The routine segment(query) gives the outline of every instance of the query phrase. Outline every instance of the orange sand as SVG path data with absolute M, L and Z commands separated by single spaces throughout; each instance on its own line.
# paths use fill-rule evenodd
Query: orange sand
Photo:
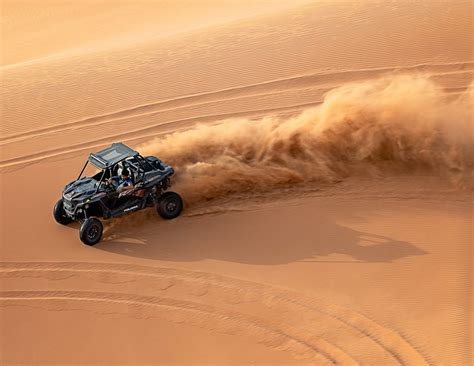
M 1 182 L 0 239 L 0 364 L 52 364 L 277 365 L 472 365 L 473 123 L 473 14 L 471 2 L 289 1 L 195 1 L 117 2 L 95 1 L 73 2 L 2 1 L 0 165 Z M 50 212 L 64 185 L 75 177 L 88 153 L 120 140 L 144 152 L 155 154 L 176 167 L 175 190 L 183 194 L 187 205 L 182 217 L 165 223 L 151 210 L 106 223 L 104 240 L 93 248 L 80 243 L 76 223 L 64 228 L 55 223 Z

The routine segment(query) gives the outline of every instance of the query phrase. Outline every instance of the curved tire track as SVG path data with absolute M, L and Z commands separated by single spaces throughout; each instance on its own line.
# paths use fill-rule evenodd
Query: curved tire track
M 154 117 L 161 113 L 181 111 L 186 108 L 247 98 L 254 96 L 267 96 L 317 87 L 322 90 L 328 90 L 338 86 L 345 82 L 372 78 L 393 72 L 427 72 L 432 77 L 440 77 L 458 74 L 471 74 L 474 70 L 474 62 L 461 62 L 442 64 L 423 64 L 405 67 L 392 67 L 315 73 L 214 91 L 182 96 L 166 100 L 133 107 L 113 112 L 61 124 L 60 126 L 52 126 L 5 136 L 0 138 L 0 145 L 2 149 L 8 150 L 7 144 L 27 144 L 29 139 L 56 134 L 72 130 L 106 124 L 111 124 L 124 120 L 146 117 Z M 213 114 L 205 111 L 202 115 L 185 118 L 180 118 L 150 123 L 146 123 L 138 128 L 121 132 L 117 131 L 110 131 L 105 137 L 95 138 L 85 142 L 73 143 L 67 147 L 49 148 L 21 155 L 14 155 L 0 161 L 0 170 L 28 165 L 45 159 L 52 158 L 104 145 L 116 140 L 130 141 L 148 139 L 151 134 L 164 133 L 190 127 L 197 122 L 211 123 L 223 119 L 243 117 L 248 118 L 258 118 L 267 115 L 288 115 L 319 104 L 322 101 L 313 101 L 304 103 L 279 107 L 264 108 Z M 452 94 L 459 93 L 465 88 L 458 86 L 453 89 L 448 88 L 446 92 Z
M 65 130 L 106 123 L 112 123 L 119 120 L 147 115 L 152 115 L 159 112 L 176 110 L 185 107 L 208 104 L 212 102 L 234 100 L 242 97 L 266 95 L 288 90 L 296 90 L 322 84 L 328 88 L 328 81 L 333 88 L 348 80 L 352 81 L 375 77 L 392 72 L 430 72 L 432 76 L 441 76 L 474 71 L 474 62 L 460 62 L 458 63 L 422 64 L 404 67 L 389 67 L 366 69 L 345 70 L 333 72 L 321 72 L 268 81 L 207 92 L 186 95 L 132 107 L 108 113 L 84 118 L 62 124 L 58 126 L 52 126 L 0 137 L 0 145 L 15 141 L 19 139 L 32 138 L 45 134 L 61 132 Z
M 320 104 L 321 101 L 313 102 L 277 108 L 265 109 L 236 113 L 213 114 L 187 118 L 157 123 L 136 129 L 130 130 L 82 143 L 74 144 L 69 146 L 42 151 L 5 160 L 0 160 L 0 169 L 6 168 L 19 165 L 25 165 L 46 159 L 80 151 L 90 148 L 97 147 L 118 140 L 125 142 L 139 139 L 150 138 L 150 134 L 158 129 L 169 128 L 165 131 L 160 133 L 175 132 L 183 127 L 171 129 L 170 126 L 181 125 L 191 125 L 197 122 L 211 122 L 225 119 L 245 117 L 250 118 L 255 118 L 262 117 L 271 113 L 275 115 L 277 113 L 288 113 L 293 111 L 297 111 Z
M 256 330 L 261 336 L 259 342 L 276 349 L 288 349 L 298 358 L 312 359 L 322 361 L 319 355 L 323 355 L 326 364 L 349 365 L 358 365 L 350 357 L 331 344 L 316 337 L 308 337 L 303 338 L 297 335 L 290 329 L 284 329 L 266 321 L 237 312 L 217 308 L 210 305 L 155 296 L 144 296 L 122 293 L 115 293 L 84 291 L 6 291 L 0 293 L 0 302 L 7 305 L 16 304 L 22 305 L 25 303 L 49 301 L 60 303 L 67 301 L 90 302 L 101 302 L 109 304 L 120 304 L 159 308 L 160 310 L 169 309 L 174 312 L 183 311 L 205 316 L 201 323 L 195 316 L 185 319 L 190 323 L 205 327 L 208 322 L 215 327 L 215 321 L 230 322 L 235 323 L 232 327 L 232 333 L 245 334 L 252 333 Z M 148 312 L 146 316 L 152 316 Z
M 321 305 L 320 301 L 290 290 L 278 288 L 263 284 L 208 273 L 174 269 L 175 268 L 148 267 L 136 265 L 100 263 L 62 262 L 45 263 L 41 262 L 17 263 L 0 263 L 0 278 L 39 277 L 54 278 L 58 275 L 69 277 L 81 275 L 92 276 L 100 282 L 109 283 L 119 283 L 125 281 L 140 281 L 140 278 L 147 277 L 169 281 L 159 288 L 167 291 L 180 281 L 192 284 L 191 289 L 197 289 L 195 296 L 206 296 L 209 286 L 218 290 L 217 295 L 222 294 L 222 296 L 230 291 L 238 293 L 238 299 L 231 299 L 228 303 L 238 304 L 247 300 L 260 302 L 268 308 L 277 306 L 277 310 L 290 307 L 292 313 L 317 312 L 335 320 L 364 336 L 399 363 L 405 365 L 423 365 L 428 363 L 423 356 L 405 339 L 398 333 L 379 324 L 358 312 L 332 304 Z M 340 357 L 340 353 L 325 349 L 327 356 L 334 361 Z M 100 276 L 106 276 L 106 281 L 101 281 Z M 116 275 L 115 279 L 109 277 Z

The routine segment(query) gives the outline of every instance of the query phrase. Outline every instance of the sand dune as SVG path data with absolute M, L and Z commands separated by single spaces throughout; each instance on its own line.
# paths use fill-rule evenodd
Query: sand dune
M 257 15 L 263 11 L 265 13 L 279 11 L 305 2 L 281 0 L 274 1 L 270 10 L 265 1 L 257 0 L 226 1 L 204 0 L 198 3 L 184 2 L 156 1 L 146 4 L 146 12 L 143 3 L 120 1 L 113 6 L 105 1 L 89 2 L 91 6 L 70 2 L 45 1 L 41 2 L 5 0 L 2 4 L 3 15 L 2 20 L 2 41 L 3 45 L 2 64 L 8 67 L 14 67 L 37 62 L 45 62 L 58 57 L 75 57 L 83 53 L 97 52 L 105 48 L 119 48 L 128 43 L 136 43 L 137 39 L 144 40 L 168 37 L 247 17 L 251 14 Z M 77 30 L 87 29 L 87 32 Z
M 472 365 L 472 216 L 474 68 L 472 3 L 468 1 L 360 2 L 308 1 L 207 1 L 105 2 L 7 1 L 2 2 L 0 181 L 0 364 L 113 364 L 458 365 Z M 156 154 L 177 168 L 173 188 L 185 196 L 186 208 L 181 218 L 164 223 L 152 209 L 106 223 L 104 242 L 92 248 L 80 245 L 77 224 L 59 228 L 50 215 L 64 185 L 76 176 L 87 153 L 117 141 L 123 141 L 147 154 Z
M 3 112 L 6 122 L 0 127 L 2 136 L 67 122 L 118 110 L 182 96 L 260 83 L 323 71 L 357 70 L 383 67 L 390 68 L 404 67 L 427 63 L 445 63 L 472 62 L 470 55 L 472 39 L 468 31 L 471 20 L 468 3 L 454 3 L 448 10 L 440 3 L 399 4 L 399 8 L 368 3 L 360 5 L 328 4 L 323 2 L 309 5 L 280 13 L 261 16 L 161 40 L 129 44 L 115 51 L 92 52 L 73 57 L 57 59 L 3 70 L 2 82 L 8 92 L 2 95 L 6 107 Z M 416 25 L 422 32 L 415 40 L 407 30 Z M 22 100 L 29 100 L 28 111 L 23 108 Z M 391 24 L 382 32 L 376 31 L 387 24 Z M 398 23 L 389 20 L 402 15 Z M 351 39 L 357 39 L 360 44 L 353 45 Z M 354 24 L 356 19 L 365 20 Z M 448 17 L 445 12 L 454 13 Z

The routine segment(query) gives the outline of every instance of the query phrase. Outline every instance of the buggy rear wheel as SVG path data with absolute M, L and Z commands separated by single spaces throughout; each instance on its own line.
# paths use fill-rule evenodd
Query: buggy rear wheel
M 174 192 L 167 192 L 163 194 L 158 198 L 157 211 L 160 216 L 165 219 L 173 219 L 179 216 L 183 208 L 183 201 L 180 195 Z
M 80 238 L 83 243 L 87 245 L 95 245 L 101 240 L 103 231 L 103 226 L 100 220 L 93 218 L 88 218 L 83 221 L 80 227 Z
M 67 215 L 64 209 L 63 199 L 59 199 L 56 203 L 53 209 L 53 215 L 55 219 L 56 222 L 62 225 L 67 225 L 74 221 Z

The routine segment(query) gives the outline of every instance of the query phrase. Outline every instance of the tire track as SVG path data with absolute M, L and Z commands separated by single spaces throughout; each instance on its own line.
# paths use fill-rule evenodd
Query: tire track
M 155 122 L 151 124 L 147 123 L 129 131 L 125 125 L 120 129 L 116 130 L 101 138 L 97 138 L 93 135 L 89 136 L 89 141 L 74 143 L 66 147 L 64 146 L 56 148 L 48 149 L 49 145 L 43 141 L 43 150 L 24 155 L 11 157 L 0 161 L 0 170 L 11 167 L 20 166 L 37 162 L 48 158 L 52 158 L 108 144 L 112 141 L 122 140 L 126 142 L 146 139 L 150 137 L 150 134 L 156 135 L 165 134 L 170 132 L 185 129 L 194 126 L 197 122 L 206 123 L 210 123 L 231 118 L 259 118 L 270 115 L 277 116 L 290 115 L 295 114 L 307 108 L 316 106 L 322 102 L 319 100 L 303 103 L 290 105 L 279 107 L 256 109 L 252 109 L 245 111 L 235 111 L 227 113 L 207 114 L 191 117 L 165 121 Z M 129 120 L 133 118 L 148 117 L 152 117 L 165 111 L 153 111 L 146 114 L 124 117 L 113 121 L 117 122 L 121 119 Z M 463 87 L 444 88 L 447 95 L 452 96 L 462 94 Z M 43 136 L 53 133 L 59 133 L 68 131 L 68 127 L 62 130 L 56 130 L 52 132 L 46 132 Z M 4 140 L 2 148 L 8 149 L 5 145 L 15 142 Z M 22 137 L 19 139 L 27 139 L 31 137 L 39 138 L 41 135 L 36 136 Z M 279 91 L 284 94 L 289 89 L 284 89 Z M 237 99 L 247 98 L 250 96 L 246 95 Z M 325 89 L 321 87 L 317 90 L 328 90 L 331 88 Z M 172 110 L 176 111 L 182 109 L 179 107 Z M 215 103 L 216 102 L 206 102 L 202 104 Z M 24 149 L 29 150 L 25 144 Z M 266 95 L 275 95 L 271 93 Z
M 335 86 L 333 76 L 338 75 L 356 74 L 362 77 L 367 77 L 375 72 L 389 72 L 386 70 L 397 70 L 393 68 L 374 69 L 345 71 L 334 73 L 323 73 L 306 75 L 285 79 L 229 89 L 225 89 L 224 93 L 232 93 L 228 98 L 215 99 L 216 95 L 222 94 L 223 90 L 190 97 L 195 98 L 203 97 L 209 100 L 187 105 L 186 96 L 167 101 L 163 101 L 91 118 L 86 120 L 86 125 L 95 126 L 106 123 L 135 118 L 152 116 L 169 111 L 176 111 L 195 106 L 238 99 L 243 100 L 252 96 L 252 94 L 241 93 L 251 88 L 263 88 L 254 95 L 271 96 L 292 91 L 300 91 L 308 88 L 326 91 Z M 121 139 L 125 141 L 135 140 L 148 138 L 151 133 L 166 133 L 178 128 L 182 129 L 193 125 L 197 122 L 211 122 L 222 119 L 240 117 L 255 118 L 269 114 L 278 115 L 295 113 L 303 109 L 320 104 L 320 101 L 285 106 L 276 108 L 251 109 L 246 111 L 234 111 L 229 113 L 203 114 L 199 116 L 158 122 L 143 125 L 130 131 L 115 131 L 108 135 L 98 139 L 94 137 L 88 141 L 84 142 L 73 143 L 69 146 L 42 150 L 29 154 L 3 159 L 0 163 L 0 169 L 20 165 L 33 163 L 45 159 L 59 156 L 106 144 L 113 140 Z M 29 139 L 63 132 L 73 129 L 83 128 L 79 122 L 71 122 L 75 125 L 55 126 L 45 130 L 30 131 L 29 133 L 16 135 L 12 138 L 6 137 L 0 143 L 6 149 L 5 145 Z M 412 69 L 436 71 L 441 75 L 470 73 L 474 66 L 474 62 L 466 62 L 462 63 L 423 65 L 418 65 L 410 67 Z M 321 78 L 330 76 L 331 85 L 327 84 L 313 84 L 315 76 L 321 83 Z M 173 108 L 162 110 L 161 105 L 171 103 L 170 107 L 180 99 L 182 106 L 174 104 Z M 458 93 L 462 91 L 459 86 L 454 89 L 445 90 L 450 93 Z M 48 144 L 43 144 L 45 149 Z M 352 77 L 352 81 L 358 78 Z M 433 78 L 437 74 L 432 74 Z
M 216 320 L 225 323 L 233 323 L 230 329 L 224 325 L 223 330 L 227 333 L 249 335 L 259 334 L 259 343 L 280 350 L 288 350 L 297 358 L 311 359 L 321 361 L 326 360 L 325 364 L 350 365 L 358 365 L 355 361 L 335 346 L 319 338 L 307 336 L 303 338 L 289 327 L 282 327 L 254 317 L 233 311 L 220 309 L 210 305 L 155 296 L 143 296 L 131 294 L 84 291 L 5 291 L 0 293 L 0 303 L 7 305 L 17 305 L 29 304 L 36 302 L 52 301 L 60 304 L 68 301 L 89 302 L 101 302 L 107 304 L 122 304 L 130 306 L 141 306 L 149 308 L 158 308 L 162 311 L 168 309 L 176 315 L 176 311 L 187 312 L 194 314 L 190 317 L 186 317 L 185 321 L 205 328 L 207 323 L 213 325 L 210 330 L 214 330 Z M 205 319 L 197 319 L 195 314 L 203 316 Z M 145 316 L 154 316 L 146 311 Z M 66 306 L 60 310 L 68 310 Z M 322 360 L 319 355 L 323 356 Z
M 107 123 L 128 118 L 150 115 L 158 112 L 171 111 L 185 107 L 203 105 L 208 103 L 234 100 L 242 97 L 267 95 L 289 90 L 297 90 L 324 83 L 329 83 L 328 89 L 336 87 L 344 82 L 365 79 L 392 72 L 431 72 L 431 76 L 439 76 L 470 72 L 474 71 L 474 62 L 460 62 L 458 63 L 436 64 L 423 64 L 405 67 L 392 67 L 316 73 L 269 81 L 213 91 L 187 95 L 147 104 L 136 106 L 113 112 L 61 124 L 60 126 L 52 126 L 30 131 L 0 137 L 0 145 L 26 138 L 34 138 L 41 135 L 60 132 L 65 130 Z
M 92 275 L 97 282 L 97 277 L 106 276 L 106 284 L 114 283 L 110 275 L 125 276 L 127 281 L 142 281 L 147 277 L 168 281 L 160 287 L 167 291 L 178 285 L 175 281 L 182 281 L 189 284 L 191 289 L 195 289 L 197 296 L 209 296 L 209 286 L 216 290 L 219 297 L 229 296 L 229 292 L 238 294 L 237 298 L 228 299 L 227 304 L 235 305 L 249 301 L 257 301 L 269 309 L 277 305 L 279 310 L 289 309 L 290 313 L 298 314 L 312 312 L 317 312 L 338 322 L 366 337 L 376 346 L 380 348 L 400 364 L 405 365 L 422 365 L 427 363 L 423 356 L 405 339 L 398 333 L 379 324 L 359 313 L 333 304 L 327 304 L 322 306 L 320 302 L 296 292 L 267 285 L 208 273 L 182 270 L 171 268 L 160 268 L 120 264 L 98 263 L 64 262 L 52 263 L 32 262 L 28 263 L 0 263 L 0 278 L 38 277 L 55 278 L 55 275 L 63 275 L 58 279 L 64 279 L 64 276 Z
M 237 113 L 217 114 L 206 115 L 175 120 L 157 123 L 140 128 L 126 131 L 90 141 L 71 145 L 64 147 L 42 151 L 31 154 L 4 160 L 0 160 L 0 169 L 19 165 L 28 164 L 46 159 L 84 150 L 87 149 L 104 145 L 113 141 L 119 141 L 125 142 L 133 140 L 149 138 L 151 133 L 157 129 L 166 129 L 159 132 L 164 133 L 177 131 L 176 125 L 182 125 L 180 128 L 193 125 L 197 122 L 212 122 L 226 119 L 243 117 L 252 118 L 256 118 L 271 114 L 275 115 L 279 113 L 297 112 L 302 109 L 314 106 L 322 103 L 318 100 L 317 102 L 307 103 L 277 108 L 254 110 L 246 112 Z

